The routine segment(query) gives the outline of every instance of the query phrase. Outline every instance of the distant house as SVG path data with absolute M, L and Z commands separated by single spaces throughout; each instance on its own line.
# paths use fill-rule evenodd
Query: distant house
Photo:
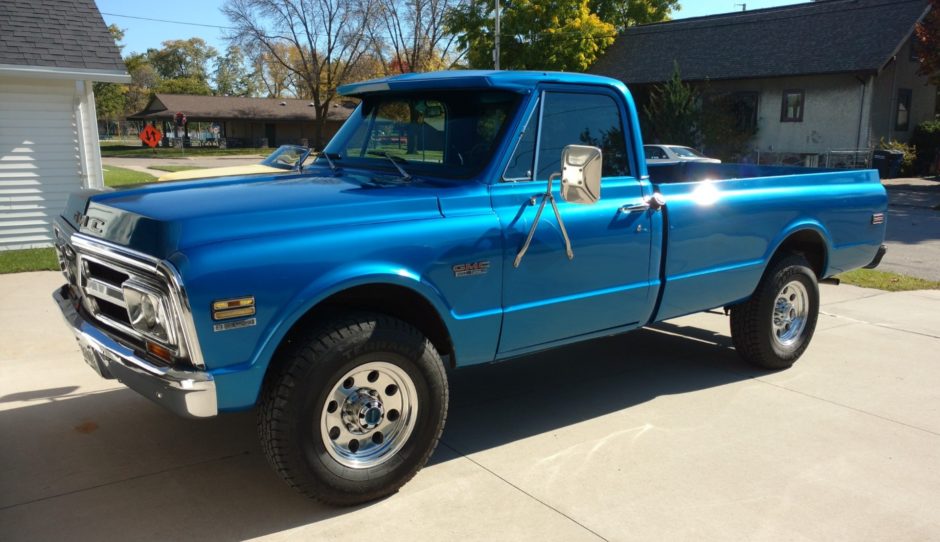
M 622 34 L 590 71 L 623 80 L 643 104 L 652 85 L 669 80 L 677 61 L 684 80 L 695 83 L 704 95 L 730 96 L 739 125 L 758 128 L 752 144 L 754 151 L 790 155 L 790 160 L 815 165 L 828 152 L 871 148 L 882 139 L 906 141 L 917 124 L 938 114 L 938 88 L 916 74 L 918 63 L 911 39 L 915 25 L 928 11 L 926 0 L 831 0 L 782 7 L 687 19 L 630 28 Z
M 196 143 L 210 139 L 214 145 L 221 137 L 228 146 L 243 146 L 247 147 L 270 146 L 274 147 L 284 144 L 314 144 L 316 113 L 311 100 L 162 94 L 154 94 L 143 111 L 130 116 L 127 120 L 154 121 L 164 134 L 173 134 L 175 130 L 173 122 L 176 113 L 181 112 L 188 118 L 184 136 L 191 136 Z M 324 142 L 329 140 L 353 111 L 355 104 L 339 101 L 332 103 L 323 134 Z M 191 134 L 189 128 L 193 123 L 205 123 L 216 128 L 218 134 L 210 130 Z
M 52 241 L 51 220 L 64 208 L 68 193 L 84 188 L 103 187 L 103 182 L 92 84 L 97 81 L 126 83 L 131 81 L 119 51 L 93 0 L 2 0 L 0 4 L 0 250 L 47 245 Z

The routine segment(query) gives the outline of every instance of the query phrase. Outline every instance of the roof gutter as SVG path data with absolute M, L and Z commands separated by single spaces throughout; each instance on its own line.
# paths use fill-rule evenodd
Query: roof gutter
M 0 64 L 0 76 L 18 76 L 42 79 L 77 80 L 118 83 L 128 83 L 132 81 L 131 77 L 125 70 L 115 70 L 70 68 L 39 66 L 4 64 Z

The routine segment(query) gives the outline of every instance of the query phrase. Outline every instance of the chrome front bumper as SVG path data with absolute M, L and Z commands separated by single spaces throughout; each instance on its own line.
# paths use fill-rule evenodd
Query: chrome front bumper
M 218 413 L 215 383 L 211 374 L 199 371 L 187 371 L 157 366 L 136 355 L 133 349 L 122 344 L 87 320 L 76 307 L 76 302 L 68 285 L 64 285 L 52 294 L 66 322 L 78 341 L 87 364 L 105 379 L 116 379 L 140 394 L 181 416 L 195 418 L 212 417 Z

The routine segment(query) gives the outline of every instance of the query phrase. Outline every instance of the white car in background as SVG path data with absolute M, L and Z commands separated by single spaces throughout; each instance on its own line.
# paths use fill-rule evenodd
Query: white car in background
M 721 160 L 707 157 L 695 149 L 686 146 L 666 145 L 657 144 L 659 145 L 644 145 L 645 156 L 648 163 L 681 162 L 692 162 L 721 163 Z

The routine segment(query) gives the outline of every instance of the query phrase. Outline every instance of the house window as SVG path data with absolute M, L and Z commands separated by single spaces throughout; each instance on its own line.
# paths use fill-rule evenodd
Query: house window
M 910 112 L 912 97 L 912 89 L 899 89 L 898 92 L 896 116 L 895 130 L 900 131 L 908 131 L 910 126 Z
M 920 57 L 919 56 L 919 49 L 920 51 L 919 45 L 918 38 L 915 36 L 911 38 L 910 47 L 910 55 L 909 59 L 912 61 L 919 62 Z
M 748 132 L 754 132 L 757 128 L 759 94 L 756 92 L 738 92 L 733 95 L 732 109 L 736 122 L 736 128 L 741 131 Z
M 781 122 L 802 122 L 804 110 L 805 94 L 803 90 L 788 90 L 783 93 L 781 116 Z

